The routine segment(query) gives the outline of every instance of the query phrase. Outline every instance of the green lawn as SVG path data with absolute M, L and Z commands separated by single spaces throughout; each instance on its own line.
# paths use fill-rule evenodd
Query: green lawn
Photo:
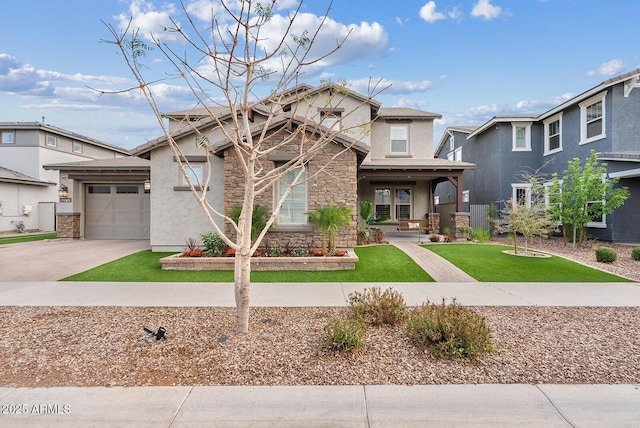
M 557 256 L 546 258 L 520 257 L 503 253 L 503 250 L 513 249 L 513 247 L 497 245 L 481 244 L 447 244 L 445 245 L 425 245 L 424 247 L 443 257 L 480 282 L 631 282 L 623 278 L 588 267 Z
M 7 244 L 35 241 L 39 240 L 52 239 L 57 239 L 57 235 L 54 231 L 53 233 L 37 234 L 28 234 L 17 236 L 4 237 L 0 237 L 0 245 Z
M 355 248 L 355 251 L 360 260 L 353 271 L 304 271 L 252 272 L 251 277 L 252 282 L 433 282 L 432 278 L 409 257 L 396 247 L 388 245 Z M 62 281 L 99 281 L 122 282 L 233 282 L 233 271 L 163 271 L 158 259 L 175 253 L 154 253 L 150 251 L 142 251 L 73 276 L 67 277 Z

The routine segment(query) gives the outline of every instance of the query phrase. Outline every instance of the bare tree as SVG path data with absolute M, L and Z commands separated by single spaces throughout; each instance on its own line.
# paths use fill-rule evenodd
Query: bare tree
M 170 33 L 177 42 L 164 41 L 159 36 L 152 36 L 148 44 L 134 27 L 122 32 L 107 24 L 113 36 L 111 43 L 117 45 L 138 85 L 128 90 L 138 90 L 143 93 L 155 115 L 173 152 L 182 173 L 210 225 L 235 252 L 234 282 L 237 311 L 236 332 L 247 332 L 249 323 L 251 257 L 278 216 L 282 204 L 294 187 L 313 177 L 304 167 L 329 144 L 335 144 L 336 136 L 341 135 L 341 153 L 351 150 L 369 131 L 369 122 L 344 125 L 354 108 L 345 109 L 339 121 L 323 126 L 316 108 L 311 109 L 305 91 L 298 90 L 300 77 L 308 66 L 316 65 L 343 46 L 347 37 L 337 40 L 335 46 L 319 55 L 313 47 L 331 8 L 331 2 L 319 26 L 294 34 L 294 25 L 299 17 L 302 2 L 285 17 L 282 34 L 276 37 L 264 30 L 273 18 L 277 1 L 223 0 L 221 14 L 212 13 L 210 27 L 203 32 L 182 3 L 182 9 L 188 23 L 184 28 L 172 17 L 170 26 L 163 29 L 162 34 Z M 180 79 L 193 95 L 193 109 L 205 109 L 207 117 L 194 122 L 188 120 L 170 129 L 165 125 L 156 100 L 156 81 L 147 81 L 145 59 L 151 49 L 158 51 L 170 62 L 172 70 L 167 79 Z M 243 186 L 242 210 L 237 223 L 207 201 L 207 190 L 211 176 L 210 155 L 222 149 L 231 151 L 241 167 L 235 172 Z M 189 171 L 191 167 L 182 154 L 177 135 L 186 128 L 196 133 L 198 145 L 207 153 L 208 172 L 202 182 L 191 182 Z M 290 178 L 277 200 L 264 228 L 252 243 L 252 208 L 259 197 L 272 194 L 275 183 L 281 183 L 284 176 Z M 326 108 L 339 109 L 348 91 L 345 82 L 328 84 L 334 96 L 323 99 Z M 296 148 L 294 154 L 277 168 L 269 166 L 268 156 L 282 149 Z M 224 144 L 212 142 L 203 130 L 203 123 L 223 136 Z M 372 83 L 368 92 L 359 102 L 364 105 L 381 91 Z M 257 95 L 268 84 L 271 93 L 263 98 Z M 220 218 L 231 227 L 231 233 L 218 225 Z M 324 167 L 316 170 L 312 174 L 325 174 Z

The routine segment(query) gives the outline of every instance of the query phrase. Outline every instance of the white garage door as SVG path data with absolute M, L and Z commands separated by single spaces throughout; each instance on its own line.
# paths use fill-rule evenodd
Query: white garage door
M 142 184 L 87 184 L 86 189 L 85 224 L 85 237 L 91 239 L 149 239 L 150 219 L 150 201 L 149 194 L 145 192 Z

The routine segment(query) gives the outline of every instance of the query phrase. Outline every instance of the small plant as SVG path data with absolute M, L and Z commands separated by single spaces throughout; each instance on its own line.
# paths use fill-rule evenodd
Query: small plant
M 205 248 L 205 252 L 213 256 L 222 256 L 224 249 L 224 242 L 217 233 L 213 232 L 207 232 L 200 235 Z
M 480 227 L 477 228 L 473 229 L 472 229 L 470 233 L 470 238 L 476 241 L 481 242 L 487 242 L 491 240 L 491 231 L 488 229 L 484 229 Z
M 303 248 L 293 248 L 290 252 L 291 256 L 294 257 L 306 257 L 309 255 L 309 251 L 307 249 Z
M 349 319 L 344 320 L 335 318 L 326 326 L 325 334 L 319 339 L 320 348 L 337 351 L 349 351 L 358 349 L 364 347 L 364 336 L 366 329 L 366 325 L 359 320 Z
M 631 254 L 632 259 L 636 261 L 640 261 L 640 247 L 637 247 L 632 249 Z
M 349 294 L 349 302 L 351 311 L 355 318 L 359 319 L 368 324 L 379 326 L 384 324 L 391 325 L 395 325 L 402 322 L 406 319 L 407 309 L 406 304 L 401 293 L 388 288 L 382 293 L 379 287 L 374 287 L 370 289 L 366 289 L 361 293 L 357 291 Z
M 453 242 L 453 236 L 449 234 L 446 234 L 443 239 L 445 243 L 446 242 Z
M 384 243 L 385 241 L 385 235 L 384 231 L 378 228 L 372 228 L 373 234 L 373 241 L 378 244 Z
M 491 338 L 491 332 L 483 317 L 460 305 L 454 300 L 452 304 L 447 305 L 443 298 L 442 304 L 427 303 L 413 309 L 409 315 L 405 330 L 405 334 L 415 343 L 420 346 L 425 346 L 429 348 L 440 358 L 466 358 L 473 359 L 487 352 L 491 352 L 496 348 Z
M 611 248 L 607 247 L 600 247 L 595 249 L 595 253 L 596 257 L 596 261 L 604 263 L 610 263 L 614 262 L 617 258 L 617 254 L 615 250 Z
M 273 246 L 269 248 L 269 250 L 268 255 L 271 257 L 277 257 L 283 254 L 283 248 L 279 246 Z
M 437 235 L 429 235 L 428 239 L 432 242 L 438 242 L 440 241 L 440 237 Z
M 444 227 L 442 233 L 445 235 L 451 235 L 451 231 L 449 227 Z

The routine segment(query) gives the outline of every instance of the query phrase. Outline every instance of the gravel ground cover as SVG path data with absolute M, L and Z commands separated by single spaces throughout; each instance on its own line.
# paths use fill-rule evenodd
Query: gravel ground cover
M 253 308 L 250 334 L 233 335 L 234 309 L 225 308 L 40 307 L 0 307 L 0 386 L 21 387 L 76 386 L 229 385 L 311 385 L 517 383 L 640 383 L 640 308 L 479 307 L 471 308 L 486 317 L 498 350 L 475 362 L 440 360 L 406 340 L 402 327 L 368 328 L 365 349 L 350 353 L 337 353 L 320 350 L 317 342 L 331 318 L 348 315 L 348 308 Z M 574 259 L 639 281 L 638 263 L 618 250 L 618 262 L 604 266 L 596 262 L 592 250 L 571 250 Z M 167 339 L 149 343 L 142 327 L 156 328 L 160 325 L 167 327 Z M 535 248 L 561 254 L 564 247 L 542 240 Z

